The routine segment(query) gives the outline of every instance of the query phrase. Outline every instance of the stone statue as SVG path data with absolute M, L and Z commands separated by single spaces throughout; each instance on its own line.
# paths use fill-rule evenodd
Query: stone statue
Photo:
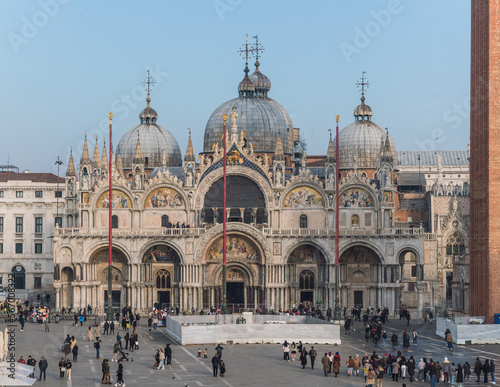
M 68 182 L 67 186 L 68 196 L 72 196 L 73 192 L 73 183 L 71 179 Z
M 237 129 L 237 124 L 236 122 L 238 115 L 236 111 L 236 107 L 233 107 L 231 113 L 230 112 L 231 119 L 232 129 Z
M 304 168 L 306 167 L 307 163 L 307 158 L 305 150 L 302 150 L 301 153 L 300 159 L 301 167 Z
M 276 192 L 275 197 L 275 205 L 278 206 L 279 204 L 280 196 L 281 196 L 280 192 Z
M 453 212 L 457 212 L 458 208 L 458 202 L 457 197 L 454 197 L 452 205 L 453 211 Z
M 276 185 L 280 187 L 282 186 L 282 174 L 281 170 L 278 170 L 276 174 Z
M 190 208 L 192 209 L 194 207 L 193 198 L 194 195 L 192 191 L 190 191 L 188 195 L 188 199 Z
M 331 170 L 328 175 L 327 183 L 327 187 L 330 189 L 333 189 L 335 186 L 335 177 L 333 172 Z
M 137 189 L 141 189 L 141 176 L 138 172 L 134 177 L 134 188 Z
M 89 188 L 89 183 L 88 176 L 86 175 L 84 175 L 82 179 L 82 189 L 84 190 L 88 190 Z
M 193 181 L 192 172 L 190 171 L 189 170 L 186 176 L 186 186 L 192 186 Z

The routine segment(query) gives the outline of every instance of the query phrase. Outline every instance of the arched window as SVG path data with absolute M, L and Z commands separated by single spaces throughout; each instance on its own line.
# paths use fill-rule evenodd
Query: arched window
M 465 242 L 462 236 L 457 232 L 454 233 L 454 234 L 449 237 L 447 242 L 446 249 L 446 255 L 450 256 L 452 255 L 456 255 L 460 254 L 461 255 L 465 253 Z
M 314 275 L 311 271 L 307 270 L 305 270 L 300 273 L 299 283 L 300 281 L 300 290 L 313 290 L 314 288 Z
M 169 218 L 168 215 L 162 215 L 161 220 L 161 227 L 168 227 Z
M 301 215 L 300 216 L 299 227 L 302 228 L 307 228 L 308 226 L 308 220 L 307 215 L 303 214 Z
M 17 289 L 25 289 L 25 269 L 22 265 L 17 265 L 13 267 L 12 272 L 14 279 L 14 288 Z
M 171 280 L 170 273 L 167 271 L 162 269 L 157 272 L 156 281 L 156 285 L 157 289 L 167 289 L 171 287 Z
M 118 217 L 117 215 L 113 215 L 112 218 L 112 228 L 118 228 Z

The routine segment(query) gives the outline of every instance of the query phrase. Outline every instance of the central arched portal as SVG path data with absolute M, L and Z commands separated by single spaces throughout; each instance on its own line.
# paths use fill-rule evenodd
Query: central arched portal
M 341 305 L 350 309 L 354 307 L 364 308 L 371 307 L 375 308 L 385 306 L 384 299 L 380 285 L 382 274 L 382 265 L 381 260 L 376 252 L 369 247 L 362 245 L 356 245 L 348 248 L 341 254 L 339 262 L 340 266 Z
M 228 310 L 232 313 L 238 313 L 240 309 L 247 308 L 246 296 L 247 292 L 247 288 L 250 282 L 248 276 L 245 271 L 240 268 L 236 266 L 229 266 L 227 269 L 226 281 L 227 285 L 227 298 Z M 223 280 L 222 273 L 220 274 L 219 283 L 223 284 L 222 283 L 222 278 Z

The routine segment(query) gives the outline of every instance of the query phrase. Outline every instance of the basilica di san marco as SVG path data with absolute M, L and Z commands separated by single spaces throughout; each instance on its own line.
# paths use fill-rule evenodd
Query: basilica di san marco
M 131 306 L 134 311 L 144 311 L 155 302 L 184 311 L 199 311 L 221 306 L 222 298 L 222 221 L 227 218 L 227 299 L 230 312 L 258 309 L 289 310 L 305 302 L 323 309 L 334 307 L 337 285 L 339 290 L 341 307 L 386 307 L 395 312 L 404 306 L 415 316 L 436 309 L 450 308 L 459 314 L 469 310 L 469 176 L 468 151 L 399 151 L 389 131 L 375 123 L 375 118 L 383 122 L 365 102 L 365 77 L 360 80 L 361 104 L 353 100 L 354 116 L 352 122 L 339 131 L 339 158 L 336 160 L 335 136 L 325 131 L 325 154 L 308 155 L 299 129 L 294 127 L 289 115 L 280 103 L 270 98 L 271 81 L 261 72 L 258 57 L 253 72 L 246 66 L 235 98 L 221 104 L 207 120 L 202 152 L 196 157 L 190 133 L 187 148 L 183 155 L 175 137 L 161 125 L 160 112 L 169 112 L 151 102 L 149 90 L 145 108 L 139 114 L 139 124 L 124 134 L 112 155 L 96 143 L 93 151 L 86 138 L 79 165 L 75 166 L 72 155 L 66 172 L 64 226 L 54 231 L 56 308 L 94 306 L 102 313 L 107 295 L 109 206 L 112 206 L 113 250 L 113 307 Z M 227 211 L 223 214 L 223 114 L 227 114 Z M 339 266 L 336 265 L 336 190 L 339 194 Z M 113 182 L 112 201 L 108 199 L 109 173 Z M 334 176 L 337 161 L 340 173 L 338 187 Z

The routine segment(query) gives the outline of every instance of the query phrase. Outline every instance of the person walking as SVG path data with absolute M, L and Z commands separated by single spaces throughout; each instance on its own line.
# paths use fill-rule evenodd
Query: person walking
M 47 318 L 49 317 L 45 318 L 44 324 L 45 328 L 45 332 L 50 332 L 49 325 L 49 318 Z
M 492 384 L 496 384 L 495 379 L 495 364 L 493 359 L 491 359 L 489 364 L 491 377 L 491 382 Z
M 219 366 L 220 372 L 220 376 L 223 377 L 224 377 L 225 372 L 226 374 L 226 369 L 225 364 L 223 360 L 220 360 L 220 364 Z
M 395 350 L 398 345 L 398 337 L 396 333 L 393 333 L 392 337 L 391 338 L 391 343 L 393 347 L 393 350 Z
M 436 387 L 437 377 L 437 376 L 439 372 L 437 367 L 435 363 L 434 363 L 431 358 L 430 362 L 430 372 L 429 372 L 431 387 Z
M 355 355 L 353 359 L 353 374 L 357 376 L 359 376 L 360 360 L 360 359 L 358 355 L 359 354 L 355 354 Z
M 109 323 L 107 320 L 104 324 L 104 330 L 103 334 L 105 335 L 109 334 Z
M 96 350 L 96 359 L 99 360 L 100 360 L 100 355 L 101 341 L 99 340 L 95 342 L 94 343 L 94 347 Z
M 117 372 L 117 382 L 114 386 L 116 387 L 121 386 L 125 387 L 125 384 L 123 378 L 123 364 L 121 363 L 119 363 Z
M 408 351 L 410 346 L 410 337 L 406 330 L 404 330 L 403 333 L 403 345 L 404 351 Z
M 128 349 L 130 339 L 130 335 L 128 331 L 127 332 L 125 336 L 124 335 L 125 346 L 125 350 Z
M 483 367 L 481 362 L 478 356 L 476 359 L 476 361 L 474 367 L 474 373 L 476 374 L 477 378 L 476 383 L 478 383 L 480 382 L 481 372 Z
M 449 361 L 447 357 L 445 357 L 443 363 L 442 367 L 443 375 L 443 381 L 445 382 L 449 382 L 449 371 L 451 362 Z
M 328 372 L 330 369 L 330 360 L 328 356 L 328 353 L 325 352 L 324 356 L 322 357 L 321 362 L 323 366 L 324 376 L 326 377 L 328 376 Z
M 119 332 L 118 333 L 116 336 L 116 340 L 119 345 L 120 349 L 124 348 L 122 346 L 122 338 Z
M 470 364 L 466 361 L 463 366 L 464 380 L 464 382 L 469 381 L 470 376 L 471 372 L 471 368 Z
M 290 355 L 289 357 L 290 351 L 290 346 L 287 341 L 288 340 L 285 340 L 282 346 L 283 349 L 284 357 L 283 361 L 290 361 Z
M 316 357 L 317 357 L 317 353 L 313 346 L 312 345 L 310 352 L 309 350 L 309 354 L 311 361 L 311 368 L 314 369 L 314 365 Z
M 165 364 L 164 366 L 165 359 L 165 355 L 163 351 L 163 350 L 160 349 L 158 358 L 159 362 L 157 369 L 165 369 Z
M 101 333 L 100 328 L 100 326 L 98 325 L 96 325 L 94 331 L 94 335 L 97 341 L 99 341 Z
M 413 343 L 413 345 L 417 346 L 418 344 L 418 333 L 415 328 L 412 333 Z
M 110 334 L 114 335 L 115 325 L 113 319 L 110 323 Z M 123 385 L 125 385 L 124 382 Z
M 69 358 L 69 356 L 66 360 L 65 364 L 67 376 L 67 380 L 70 381 L 71 381 L 71 376 L 72 364 Z
M 112 362 L 116 362 L 117 361 L 118 351 L 120 350 L 120 346 L 118 342 L 117 341 L 114 345 L 113 350 L 113 356 L 111 360 Z
M 463 369 L 460 363 L 458 363 L 457 366 L 456 379 L 458 386 L 459 387 L 463 387 L 464 380 Z
M 486 359 L 483 365 L 482 372 L 483 370 L 484 378 L 484 384 L 487 384 L 488 382 L 488 377 L 490 370 L 489 359 Z
M 62 357 L 59 363 L 60 375 L 60 380 L 63 380 L 65 375 L 66 369 L 66 365 L 64 357 Z
M 93 339 L 93 335 L 92 328 L 90 325 L 87 331 L 87 338 L 90 343 Z
M 449 350 L 449 351 L 453 350 L 453 341 L 452 337 L 451 332 L 447 334 L 445 340 L 447 344 L 447 350 Z
M 292 342 L 291 347 L 290 345 L 291 353 L 291 359 L 292 361 L 296 361 L 296 357 L 297 347 L 295 343 L 296 342 Z
M 337 378 L 340 371 L 340 357 L 338 353 L 339 352 L 337 352 L 332 361 L 332 369 L 335 375 Z
M 42 356 L 40 361 L 38 364 L 40 372 L 39 379 L 37 380 L 41 381 L 42 379 L 42 374 L 44 382 L 46 379 L 46 371 L 48 367 L 48 363 L 46 359 Z
M 367 387 L 374 387 L 375 381 L 375 372 L 372 366 L 370 364 L 368 371 L 367 383 Z
M 453 386 L 455 382 L 456 378 L 456 372 L 455 363 L 452 362 L 449 367 L 449 373 L 450 385 Z
M 77 344 L 75 344 L 72 350 L 73 358 L 73 362 L 77 362 L 78 352 L 79 348 Z
M 165 348 L 165 349 L 166 365 L 171 365 L 172 357 L 172 350 L 170 346 L 170 344 L 167 344 Z
M 64 345 L 64 353 L 66 357 L 71 353 L 71 346 L 70 342 L 66 342 Z
M 414 380 L 415 371 L 416 365 L 413 356 L 411 356 L 407 363 L 407 368 L 408 374 L 410 378 L 410 382 L 413 382 Z
M 215 349 L 218 355 L 219 360 L 223 359 L 222 358 L 222 352 L 224 348 L 220 345 L 220 342 Z
M 382 334 L 383 345 L 385 349 L 386 347 L 387 349 L 387 341 L 388 335 L 387 337 L 387 332 L 384 330 Z
M 302 351 L 300 353 L 300 359 L 303 370 L 307 364 L 307 351 L 305 347 L 303 347 Z
M 348 371 L 348 377 L 352 376 L 353 374 L 354 362 L 354 358 L 353 360 L 352 356 L 349 356 L 348 360 L 346 362 L 347 367 Z
M 377 377 L 376 381 L 377 383 L 377 387 L 382 387 L 383 385 L 383 379 L 385 374 L 385 370 L 384 369 L 381 365 L 379 365 L 377 371 Z
M 400 366 L 399 362 L 394 358 L 394 360 L 391 365 L 391 368 L 393 381 L 398 381 Z
M 220 360 L 217 353 L 213 356 L 212 361 L 213 372 L 213 376 L 216 377 L 217 377 L 219 367 L 220 363 Z
M 106 358 L 102 366 L 104 375 L 104 380 L 103 384 L 111 384 L 110 371 L 110 367 L 109 363 L 107 359 Z

